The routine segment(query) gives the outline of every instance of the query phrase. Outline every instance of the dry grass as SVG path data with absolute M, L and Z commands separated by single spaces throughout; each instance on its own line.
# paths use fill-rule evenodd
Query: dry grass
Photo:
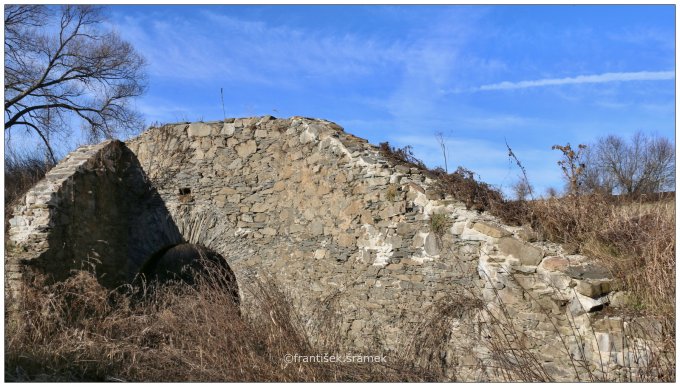
M 467 208 L 479 211 L 487 211 L 511 225 L 529 225 L 546 240 L 569 245 L 576 251 L 593 257 L 610 269 L 614 277 L 620 280 L 620 290 L 631 291 L 633 301 L 630 308 L 667 320 L 673 327 L 675 319 L 675 195 L 661 194 L 649 194 L 631 198 L 601 194 L 573 195 L 528 201 L 521 200 L 515 201 L 505 200 L 500 192 L 487 184 L 475 180 L 473 171 L 460 167 L 454 173 L 446 174 L 442 169 L 428 170 L 424 164 L 413 156 L 410 147 L 395 148 L 386 143 L 381 143 L 380 150 L 383 155 L 394 162 L 403 163 L 422 170 L 437 181 L 435 189 L 465 203 Z M 515 158 L 521 169 L 521 163 Z
M 100 286 L 93 274 L 80 271 L 66 281 L 46 286 L 41 279 L 26 285 L 16 318 L 9 318 L 5 334 L 5 377 L 7 381 L 91 381 L 218 382 L 241 381 L 259 382 L 270 381 L 286 382 L 377 381 L 444 381 L 444 375 L 420 366 L 415 360 L 402 357 L 390 357 L 387 363 L 285 363 L 285 355 L 342 354 L 334 337 L 339 326 L 327 326 L 328 331 L 308 332 L 282 292 L 274 284 L 255 281 L 244 288 L 253 303 L 245 313 L 235 306 L 230 292 L 208 276 L 200 279 L 193 286 L 174 282 L 149 288 L 127 286 L 111 291 Z
M 583 252 L 600 259 L 623 283 L 625 289 L 632 291 L 639 301 L 637 306 L 649 311 L 666 316 L 674 322 L 675 308 L 675 271 L 676 267 L 675 252 L 675 199 L 659 201 L 655 203 L 627 203 L 622 205 L 612 206 L 599 225 L 589 230 L 583 244 Z
M 532 330 L 527 330 L 515 322 L 513 314 L 496 293 L 498 304 L 492 307 L 488 304 L 483 306 L 481 339 L 489 350 L 494 363 L 489 372 L 500 380 L 508 382 L 553 382 L 566 377 L 579 382 L 675 382 L 675 342 L 674 327 L 669 326 L 667 320 L 651 320 L 629 316 L 619 322 L 620 333 L 613 332 L 625 353 L 625 360 L 619 359 L 617 365 L 609 363 L 609 349 L 599 346 L 598 335 L 593 327 L 594 319 L 603 317 L 598 315 L 586 316 L 589 328 L 585 328 L 568 312 L 564 315 L 555 315 L 546 310 L 541 311 L 542 318 L 552 326 L 552 334 L 536 336 Z M 541 351 L 550 351 L 561 352 L 563 359 L 569 359 L 556 371 L 553 365 L 543 360 Z M 530 292 L 524 291 L 524 297 L 536 301 Z M 545 343 L 545 338 L 552 340 L 551 344 Z
M 101 287 L 92 273 L 79 271 L 66 281 L 47 285 L 40 279 L 26 285 L 16 318 L 6 319 L 5 348 L 5 381 L 47 381 L 76 382 L 93 381 L 184 382 L 275 381 L 282 382 L 443 381 L 458 380 L 459 371 L 447 354 L 453 343 L 456 353 L 471 352 L 451 337 L 453 324 L 472 324 L 481 315 L 480 337 L 493 359 L 493 369 L 486 370 L 503 381 L 551 381 L 555 379 L 536 353 L 537 343 L 518 325 L 502 303 L 493 309 L 476 297 L 449 294 L 424 313 L 422 323 L 404 347 L 388 355 L 388 363 L 285 363 L 287 354 L 311 355 L 348 353 L 348 348 L 341 346 L 339 311 L 332 306 L 321 312 L 319 323 L 309 329 L 291 306 L 288 296 L 271 282 L 252 281 L 244 287 L 250 300 L 248 308 L 242 311 L 235 305 L 230 291 L 219 278 L 201 277 L 192 285 L 180 282 L 134 288 L 127 286 L 112 291 Z M 662 342 L 639 356 L 647 356 L 647 366 L 637 370 L 631 381 L 671 381 L 675 379 L 674 334 L 667 343 Z M 581 381 L 608 381 L 613 376 L 603 372 L 597 373 L 597 361 L 571 360 L 576 376 Z M 555 322 L 555 334 L 564 344 L 563 350 L 568 357 L 568 343 L 584 341 L 582 335 L 573 325 L 571 333 L 558 329 L 557 317 L 545 311 L 546 318 Z M 649 327 L 630 326 L 636 338 L 649 335 Z M 383 348 L 377 348 L 349 353 L 379 354 Z
M 602 195 L 588 195 L 588 196 L 547 199 L 528 203 L 524 221 L 532 224 L 533 228 L 549 240 L 573 245 L 581 252 L 594 258 L 610 269 L 614 277 L 620 281 L 621 289 L 632 291 L 637 301 L 637 308 L 644 309 L 646 313 L 666 317 L 674 321 L 675 305 L 675 202 L 673 198 L 654 202 L 629 201 Z

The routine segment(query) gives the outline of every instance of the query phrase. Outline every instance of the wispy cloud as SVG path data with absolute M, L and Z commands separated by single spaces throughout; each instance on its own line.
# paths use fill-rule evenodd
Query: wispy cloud
M 197 80 L 232 79 L 247 83 L 265 85 L 299 84 L 309 81 L 328 80 L 332 81 L 354 79 L 374 75 L 389 66 L 406 62 L 405 49 L 397 42 L 385 42 L 373 37 L 365 37 L 350 33 L 336 34 L 312 30 L 303 26 L 295 27 L 274 24 L 270 22 L 245 20 L 209 9 L 182 17 L 173 12 L 161 10 L 156 14 L 128 16 L 120 15 L 114 27 L 148 57 L 152 75 L 176 79 Z
M 476 129 L 491 129 L 515 127 L 523 127 L 540 123 L 537 119 L 515 115 L 495 115 L 486 113 L 486 116 L 476 116 L 466 117 L 461 120 L 464 124 L 468 125 Z
M 646 81 L 671 80 L 675 78 L 675 71 L 641 71 L 639 72 L 626 72 L 606 73 L 594 75 L 581 75 L 574 77 L 556 78 L 552 78 L 514 82 L 505 81 L 503 82 L 479 86 L 467 91 L 480 91 L 503 90 L 522 89 L 538 87 L 555 86 L 574 84 L 606 83 L 611 82 Z

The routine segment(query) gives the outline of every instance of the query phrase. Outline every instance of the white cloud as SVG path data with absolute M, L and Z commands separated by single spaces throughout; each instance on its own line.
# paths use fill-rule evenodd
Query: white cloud
M 192 81 L 196 80 L 233 79 L 248 83 L 291 87 L 308 81 L 317 82 L 321 80 L 345 81 L 349 78 L 371 76 L 387 66 L 406 61 L 405 48 L 398 42 L 386 42 L 349 33 L 337 35 L 307 29 L 303 26 L 294 27 L 259 21 L 246 20 L 209 10 L 182 19 L 174 14 L 153 14 L 118 17 L 115 27 L 123 36 L 148 57 L 153 75 Z
M 629 72 L 607 73 L 592 75 L 580 75 L 575 77 L 557 78 L 553 78 L 514 82 L 505 81 L 498 83 L 479 86 L 468 91 L 510 90 L 513 89 L 521 89 L 537 87 L 556 86 L 571 84 L 605 83 L 610 82 L 643 81 L 672 80 L 676 77 L 674 71 L 641 71 L 639 72 Z
M 540 121 L 536 119 L 514 115 L 492 115 L 488 114 L 485 116 L 474 116 L 461 119 L 465 124 L 469 125 L 476 129 L 496 129 L 498 128 L 505 129 L 513 127 L 525 127 L 529 125 L 536 125 L 540 123 Z

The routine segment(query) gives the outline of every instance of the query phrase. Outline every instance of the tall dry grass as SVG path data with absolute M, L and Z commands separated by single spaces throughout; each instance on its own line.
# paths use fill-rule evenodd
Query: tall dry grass
M 349 349 L 343 345 L 338 311 L 331 307 L 324 321 L 309 328 L 290 303 L 290 298 L 272 282 L 255 280 L 241 286 L 249 298 L 248 307 L 241 311 L 234 302 L 233 294 L 221 279 L 208 275 L 201 277 L 192 285 L 182 282 L 122 287 L 112 291 L 102 287 L 93 273 L 79 271 L 65 281 L 47 285 L 41 277 L 25 284 L 21 300 L 5 300 L 19 303 L 16 312 L 6 312 L 5 349 L 5 381 L 35 382 L 40 381 L 82 382 L 89 381 L 184 382 L 275 381 L 283 382 L 440 381 L 457 381 L 463 369 L 470 376 L 470 364 L 456 364 L 447 352 L 452 350 L 460 355 L 472 351 L 472 347 L 464 349 L 451 332 L 455 324 L 468 324 L 488 349 L 493 363 L 471 365 L 500 380 L 511 381 L 552 381 L 560 379 L 541 359 L 537 344 L 500 301 L 495 308 L 469 293 L 449 294 L 424 313 L 422 322 L 402 349 L 388 354 L 387 363 L 356 363 L 286 362 L 286 355 L 345 354 Z M 648 357 L 642 368 L 630 368 L 630 381 L 671 381 L 675 380 L 674 334 L 670 343 L 659 343 L 656 337 L 650 350 L 641 351 L 639 357 Z M 580 360 L 571 358 L 574 380 L 587 381 L 612 381 L 621 379 L 598 364 L 595 355 L 588 360 L 582 355 Z M 583 335 L 575 325 L 569 333 L 559 328 L 557 317 L 545 310 L 545 318 L 554 323 L 554 335 L 561 340 L 564 348 L 557 348 L 569 359 L 571 342 L 584 342 Z M 630 326 L 624 337 L 650 337 L 649 327 Z M 356 352 L 367 354 L 383 353 L 381 347 Z
M 174 282 L 148 287 L 125 286 L 113 291 L 103 288 L 92 273 L 80 271 L 65 281 L 48 285 L 41 278 L 25 284 L 21 300 L 5 300 L 20 303 L 12 316 L 6 310 L 5 353 L 5 381 L 50 381 L 227 382 L 231 381 L 264 382 L 442 381 L 446 378 L 443 373 L 420 366 L 415 359 L 404 356 L 389 356 L 387 363 L 285 362 L 286 355 L 344 354 L 335 338 L 339 326 L 327 326 L 328 331 L 308 332 L 286 297 L 273 283 L 255 281 L 243 288 L 252 302 L 247 311 L 241 311 L 234 303 L 231 292 L 223 287 L 221 282 L 209 276 L 201 277 L 193 286 L 183 282 Z
M 545 239 L 570 245 L 577 251 L 595 258 L 612 272 L 613 277 L 618 280 L 619 289 L 631 292 L 631 302 L 629 306 L 656 316 L 662 316 L 674 321 L 675 309 L 675 199 L 671 198 L 648 202 L 593 194 L 575 197 L 555 198 L 534 201 L 526 204 L 525 222 L 530 223 Z

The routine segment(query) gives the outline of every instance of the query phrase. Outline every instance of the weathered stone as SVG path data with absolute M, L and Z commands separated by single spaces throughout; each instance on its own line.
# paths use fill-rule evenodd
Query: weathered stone
M 531 274 L 536 272 L 536 267 L 534 266 L 513 266 L 513 270 L 518 272 L 527 274 Z
M 240 170 L 242 167 L 242 161 L 240 158 L 236 158 L 238 159 L 235 159 L 229 164 L 228 169 L 233 170 Z
M 252 206 L 251 211 L 257 213 L 261 213 L 266 211 L 270 208 L 268 204 L 261 202 L 260 203 L 256 203 Z
M 266 227 L 259 231 L 264 235 L 273 236 L 277 235 L 277 231 L 274 229 L 270 227 Z
M 569 305 L 569 309 L 573 316 L 578 316 L 583 314 L 589 312 L 595 311 L 601 309 L 608 301 L 607 297 L 603 297 L 595 299 L 586 296 L 576 292 L 576 297 L 573 298 Z
M 631 292 L 625 291 L 614 291 L 608 295 L 610 306 L 615 308 L 630 307 L 634 301 L 634 297 Z
M 309 142 L 313 141 L 317 138 L 318 130 L 315 126 L 310 126 L 303 132 L 301 134 L 299 138 L 301 144 L 305 144 Z
M 237 193 L 238 192 L 234 189 L 230 187 L 223 187 L 225 188 L 221 188 L 218 192 L 219 195 L 229 195 Z
M 463 233 L 465 226 L 467 222 L 465 221 L 461 221 L 457 222 L 454 222 L 450 230 L 451 233 L 455 235 L 459 235 Z
M 559 364 L 558 370 L 569 370 L 570 360 L 554 336 L 572 332 L 568 318 L 574 317 L 576 326 L 587 333 L 589 313 L 613 301 L 618 293 L 608 293 L 609 278 L 586 257 L 548 257 L 537 267 L 544 253 L 537 246 L 522 242 L 522 230 L 516 233 L 521 239 L 510 238 L 509 230 L 490 214 L 467 210 L 465 204 L 433 193 L 436 178 L 413 168 L 395 166 L 373 146 L 342 131 L 326 121 L 295 117 L 283 120 L 265 117 L 227 120 L 217 123 L 185 124 L 150 130 L 125 144 L 140 162 L 95 156 L 109 151 L 106 144 L 83 148 L 55 168 L 44 181 L 29 192 L 9 222 L 6 275 L 9 283 L 17 283 L 25 266 L 14 253 L 31 260 L 43 254 L 55 261 L 44 270 L 69 270 L 78 266 L 54 247 L 73 240 L 84 247 L 76 252 L 68 242 L 65 246 L 85 258 L 92 251 L 106 263 L 105 277 L 118 275 L 115 270 L 127 263 L 110 257 L 136 256 L 139 239 L 157 238 L 143 243 L 157 249 L 168 235 L 197 244 L 204 243 L 223 255 L 241 282 L 273 275 L 300 316 L 313 316 L 320 300 L 331 300 L 339 313 L 343 344 L 366 343 L 381 349 L 395 350 L 406 335 L 413 334 L 429 308 L 450 295 L 463 294 L 466 308 L 448 322 L 450 343 L 442 343 L 441 359 L 456 372 L 457 380 L 494 380 L 479 364 L 494 365 L 486 339 L 479 335 L 490 327 L 483 315 L 488 310 L 499 312 L 505 307 L 531 354 L 544 364 Z M 453 224 L 440 238 L 429 231 L 429 213 L 444 213 Z M 397 186 L 398 197 L 388 201 L 386 184 Z M 139 174 L 133 179 L 120 175 L 130 164 Z M 244 295 L 244 310 L 248 313 L 254 302 Z M 549 375 L 559 381 L 570 380 L 557 371 Z M 545 248 L 558 255 L 560 248 L 546 243 Z M 87 180 L 104 182 L 100 192 Z M 585 349 L 586 361 L 600 360 Z M 603 359 L 605 369 L 614 369 L 607 356 Z M 128 236 L 111 241 L 125 229 Z M 376 331 L 385 344 L 374 342 Z M 149 208 L 160 211 L 147 217 Z M 567 343 L 573 355 L 580 352 Z M 155 201 L 146 200 L 156 192 Z
M 498 247 L 503 254 L 510 255 L 520 260 L 521 264 L 524 265 L 536 266 L 540 263 L 544 253 L 541 249 L 525 243 L 517 239 L 510 237 L 504 237 L 499 240 Z
M 356 243 L 356 238 L 353 236 L 345 233 L 341 233 L 338 237 L 338 244 L 342 247 L 351 247 L 355 245 Z
M 193 123 L 189 125 L 188 132 L 188 136 L 191 137 L 200 137 L 209 136 L 211 133 L 211 127 L 208 125 L 203 123 L 197 122 L 198 123 Z
M 412 235 L 415 231 L 413 225 L 409 224 L 411 223 L 402 222 L 398 224 L 397 223 L 396 231 L 398 235 L 403 236 L 408 236 Z
M 257 148 L 257 143 L 253 140 L 248 140 L 247 142 L 236 145 L 236 150 L 239 157 L 246 157 L 256 152 Z
M 611 290 L 611 282 L 608 280 L 578 280 L 577 283 L 576 290 L 580 293 L 591 298 L 598 298 L 603 295 L 609 293 Z
M 615 318 L 606 317 L 593 321 L 592 326 L 595 331 L 606 332 L 623 332 L 624 328 L 624 321 L 620 318 Z
M 313 221 L 310 225 L 309 229 L 312 235 L 322 235 L 323 233 L 323 223 L 319 221 Z
M 389 265 L 385 266 L 385 269 L 392 271 L 397 271 L 402 270 L 404 266 L 400 263 L 401 264 L 387 264 Z
M 429 233 L 425 240 L 424 248 L 426 253 L 433 256 L 438 255 L 440 251 L 438 237 L 433 233 Z
M 232 123 L 229 123 L 225 122 L 222 127 L 220 134 L 228 136 L 232 136 L 234 134 L 235 130 L 235 125 L 232 121 Z
M 477 231 L 494 238 L 499 238 L 509 236 L 510 234 L 509 232 L 495 225 L 485 222 L 476 222 L 472 228 Z
M 535 242 L 538 238 L 538 236 L 536 232 L 532 230 L 530 226 L 526 225 L 521 228 L 521 229 L 517 231 L 517 236 L 522 240 L 528 242 Z
M 541 266 L 544 269 L 550 271 L 557 271 L 564 272 L 569 266 L 569 260 L 566 258 L 558 256 L 550 256 L 552 257 L 547 257 L 542 261 Z

